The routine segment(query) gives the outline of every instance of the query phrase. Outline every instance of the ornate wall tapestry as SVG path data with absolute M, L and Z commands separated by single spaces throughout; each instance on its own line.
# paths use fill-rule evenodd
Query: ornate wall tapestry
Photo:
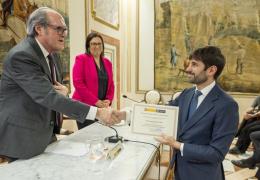
M 23 39 L 26 35 L 26 21 L 29 15 L 37 8 L 43 6 L 47 6 L 52 8 L 58 11 L 65 19 L 67 26 L 69 26 L 68 9 L 68 0 L 60 1 L 62 0 L 6 0 L 2 2 L 0 8 L 0 75 L 2 72 L 2 68 L 3 60 L 5 56 L 9 50 Z M 60 55 L 62 59 L 64 81 L 65 84 L 69 84 L 70 72 L 70 59 L 69 40 L 69 36 L 67 36 L 65 44 L 65 48 Z
M 226 58 L 226 65 L 221 76 L 218 81 L 225 90 L 231 92 L 256 93 L 260 93 L 260 44 L 260 0 L 217 0 L 155 0 L 155 88 L 161 91 L 167 92 L 171 92 L 175 90 L 180 90 L 192 86 L 186 80 L 184 70 L 185 61 L 191 52 L 197 48 L 209 45 L 219 46 Z

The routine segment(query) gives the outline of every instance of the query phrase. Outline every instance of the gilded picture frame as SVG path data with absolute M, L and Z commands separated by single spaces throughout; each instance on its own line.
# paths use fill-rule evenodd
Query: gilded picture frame
M 111 1 L 103 0 L 91 0 L 91 12 L 92 16 L 95 20 L 99 22 L 116 30 L 119 30 L 119 20 L 120 4 L 119 0 L 109 0 Z

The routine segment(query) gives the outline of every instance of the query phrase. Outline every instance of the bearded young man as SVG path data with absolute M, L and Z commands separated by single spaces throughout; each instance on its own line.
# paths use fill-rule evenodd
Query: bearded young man
M 194 87 L 183 91 L 178 98 L 170 102 L 170 105 L 179 107 L 179 111 L 177 139 L 168 136 L 162 135 L 156 139 L 162 143 L 173 147 L 175 151 L 172 158 L 172 162 L 175 165 L 174 170 L 176 180 L 187 180 L 191 179 L 196 180 L 206 179 L 215 180 L 220 180 L 224 179 L 224 173 L 222 163 L 229 149 L 229 147 L 236 133 L 239 119 L 237 103 L 216 84 L 217 79 L 221 73 L 225 65 L 225 59 L 219 48 L 212 46 L 207 46 L 207 47 L 196 49 L 190 56 L 189 61 L 189 65 L 186 70 L 189 80 L 189 82 L 195 85 Z

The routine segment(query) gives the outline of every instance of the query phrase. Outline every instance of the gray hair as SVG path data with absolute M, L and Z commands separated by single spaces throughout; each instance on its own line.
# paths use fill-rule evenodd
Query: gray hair
M 27 24 L 26 31 L 28 36 L 34 37 L 37 36 L 37 32 L 35 30 L 35 26 L 38 25 L 47 26 L 48 22 L 47 13 L 49 11 L 55 11 L 47 7 L 41 7 L 32 12 L 28 19 Z

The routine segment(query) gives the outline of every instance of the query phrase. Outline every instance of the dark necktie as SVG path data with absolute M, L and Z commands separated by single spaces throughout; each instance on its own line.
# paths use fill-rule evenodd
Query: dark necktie
M 198 97 L 203 94 L 200 92 L 202 91 L 196 90 L 192 98 L 190 103 L 189 110 L 188 120 L 189 120 L 195 111 L 196 111 L 198 102 Z
M 55 119 L 54 128 L 54 133 L 59 134 L 60 132 L 60 130 L 62 126 L 63 118 L 62 114 L 58 112 L 54 112 Z M 50 70 L 51 74 L 52 83 L 55 84 L 56 80 L 56 75 L 55 66 L 53 61 L 53 57 L 50 53 L 47 57 L 48 57 Z
M 51 74 L 52 83 L 55 84 L 56 78 L 55 66 L 53 60 L 53 58 L 51 54 L 50 54 L 46 57 L 48 57 L 50 70 Z

